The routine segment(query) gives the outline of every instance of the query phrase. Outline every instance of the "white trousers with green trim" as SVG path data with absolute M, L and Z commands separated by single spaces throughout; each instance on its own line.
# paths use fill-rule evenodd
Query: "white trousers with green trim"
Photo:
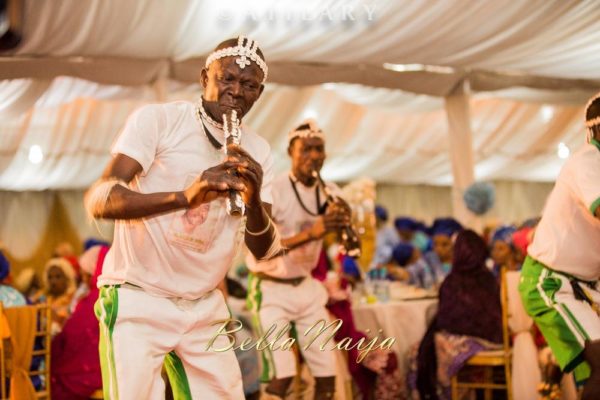
M 590 375 L 589 367 L 583 360 L 583 350 L 587 341 L 600 341 L 600 317 L 588 302 L 576 299 L 569 279 L 566 275 L 553 271 L 538 261 L 529 256 L 525 260 L 521 273 L 521 279 L 519 289 L 524 307 L 537 325 L 548 343 L 561 368 L 567 372 L 573 371 L 577 381 L 582 382 Z M 581 286 L 596 305 L 600 307 L 600 293 L 597 289 L 593 289 L 581 282 Z
M 180 299 L 155 297 L 140 289 L 126 285 L 102 287 L 95 309 L 100 325 L 100 357 L 102 368 L 104 398 L 114 400 L 165 399 L 165 385 L 161 377 L 161 370 L 164 364 L 176 400 L 185 399 L 244 399 L 241 373 L 233 350 L 222 352 L 207 349 L 209 342 L 216 334 L 220 325 L 212 325 L 217 321 L 227 319 L 230 315 L 220 291 L 215 290 L 200 299 L 191 301 Z M 225 336 L 219 336 L 212 345 L 212 349 L 227 348 L 229 341 Z
M 316 335 L 319 321 L 330 321 L 329 313 L 325 307 L 328 299 L 328 294 L 322 284 L 309 276 L 298 286 L 266 280 L 262 280 L 251 274 L 249 279 L 248 298 L 248 308 L 253 313 L 255 328 L 260 336 L 269 335 L 264 338 L 274 345 L 262 351 L 263 369 L 261 376 L 261 381 L 266 382 L 274 378 L 278 379 L 291 377 L 296 375 L 296 359 L 292 350 L 281 349 L 284 342 L 291 335 L 287 333 L 277 340 L 273 341 L 283 329 L 293 323 L 295 327 L 297 343 L 300 351 L 305 359 L 313 377 L 328 377 L 336 375 L 336 362 L 335 355 L 331 349 L 335 344 L 334 340 L 327 341 L 334 328 L 329 329 L 320 335 Z M 316 329 L 308 330 L 316 325 Z M 321 346 L 325 346 L 325 350 L 321 350 Z

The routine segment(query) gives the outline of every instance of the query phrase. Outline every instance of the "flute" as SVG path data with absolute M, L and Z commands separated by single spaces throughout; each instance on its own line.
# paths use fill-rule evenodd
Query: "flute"
M 237 117 L 237 111 L 232 110 L 223 115 L 223 129 L 226 142 L 224 148 L 225 154 L 228 155 L 228 150 L 227 148 L 230 144 L 241 145 L 241 132 L 239 120 Z M 228 214 L 232 216 L 240 216 L 244 214 L 245 210 L 245 205 L 241 195 L 238 191 L 230 190 L 228 199 L 226 197 L 226 205 Z
M 351 223 L 338 231 L 338 236 L 342 249 L 342 253 L 354 258 L 359 258 L 361 255 L 361 245 L 359 237 L 354 227 Z M 312 175 L 317 181 L 326 196 L 326 201 L 329 207 L 339 201 L 337 197 L 333 195 L 322 179 L 318 171 L 313 170 Z

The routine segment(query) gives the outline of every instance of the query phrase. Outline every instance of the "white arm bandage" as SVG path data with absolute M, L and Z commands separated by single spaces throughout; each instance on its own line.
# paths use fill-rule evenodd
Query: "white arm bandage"
M 267 252 L 261 260 L 268 260 L 280 254 L 284 249 L 284 248 L 281 242 L 281 237 L 276 225 L 271 223 L 273 227 L 272 239 L 272 243 Z
M 109 178 L 107 179 L 100 179 L 93 184 L 84 196 L 84 205 L 88 216 L 91 220 L 95 219 L 95 215 L 101 214 L 104 210 L 108 201 L 110 193 L 114 186 L 119 185 L 127 188 L 127 184 L 125 181 L 115 178 Z
M 268 222 L 266 226 L 263 231 L 259 232 L 251 232 L 246 227 L 246 233 L 252 236 L 260 236 L 264 235 L 268 233 L 271 226 L 273 227 L 272 234 L 271 232 L 272 240 L 271 245 L 266 253 L 259 261 L 264 260 L 268 260 L 278 255 L 284 249 L 281 243 L 281 237 L 276 225 L 272 222 L 271 218 L 267 216 Z

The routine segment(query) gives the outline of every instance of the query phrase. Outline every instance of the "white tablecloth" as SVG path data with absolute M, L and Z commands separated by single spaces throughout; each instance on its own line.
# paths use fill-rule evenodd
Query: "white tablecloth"
M 396 339 L 392 349 L 397 355 L 402 366 L 406 367 L 406 358 L 409 348 L 414 344 L 420 342 L 427 328 L 426 316 L 428 308 L 437 305 L 437 299 L 424 299 L 422 300 L 392 301 L 386 303 L 364 304 L 357 304 L 352 307 L 356 327 L 360 330 L 366 333 L 370 337 L 374 337 L 381 330 L 380 338 L 387 337 L 392 337 Z

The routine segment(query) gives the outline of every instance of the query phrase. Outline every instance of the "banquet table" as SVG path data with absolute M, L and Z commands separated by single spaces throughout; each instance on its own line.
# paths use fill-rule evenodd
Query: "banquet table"
M 394 337 L 395 341 L 391 348 L 396 354 L 402 366 L 406 369 L 407 357 L 410 347 L 421 340 L 427 328 L 426 318 L 429 310 L 433 310 L 437 303 L 437 298 L 426 298 L 422 299 L 400 300 L 391 300 L 387 302 L 370 304 L 363 303 L 353 304 L 352 309 L 356 327 L 370 337 L 374 337 L 381 330 L 380 338 Z

